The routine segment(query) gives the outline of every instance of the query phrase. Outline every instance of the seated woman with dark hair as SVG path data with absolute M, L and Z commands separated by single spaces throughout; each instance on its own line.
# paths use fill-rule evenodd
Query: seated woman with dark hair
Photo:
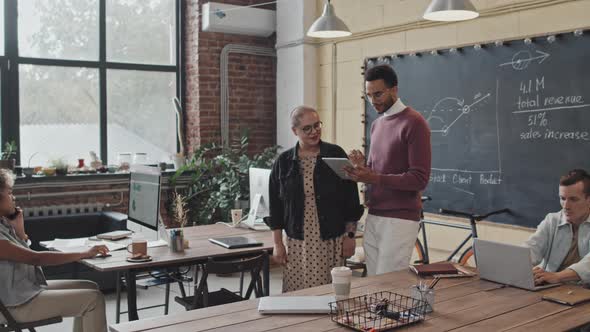
M 40 266 L 65 264 L 107 253 L 108 249 L 101 245 L 93 247 L 86 251 L 75 253 L 41 252 L 30 250 L 28 244 L 28 237 L 25 233 L 23 215 L 21 210 L 15 206 L 14 197 L 12 191 L 14 180 L 12 173 L 4 169 L 0 169 L 0 298 L 15 319 L 20 322 L 35 321 L 57 316 L 75 317 L 73 329 L 76 332 L 107 332 L 104 297 L 94 282 L 83 280 L 54 280 L 46 281 Z

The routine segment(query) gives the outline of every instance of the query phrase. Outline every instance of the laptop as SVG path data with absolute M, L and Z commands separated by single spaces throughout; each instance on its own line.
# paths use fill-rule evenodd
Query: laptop
M 259 313 L 264 314 L 329 314 L 331 309 L 329 303 L 331 302 L 335 302 L 335 296 L 330 296 L 272 296 L 260 298 L 258 309 Z
M 246 237 L 240 236 L 236 236 L 234 237 L 215 238 L 211 238 L 208 240 L 212 243 L 219 245 L 228 249 L 233 249 L 251 247 L 262 246 L 263 243 Z
M 126 238 L 132 235 L 132 232 L 127 230 L 116 230 L 118 231 L 113 231 L 105 233 L 99 234 L 96 236 L 98 239 L 111 240 L 111 241 Z
M 560 284 L 535 285 L 532 271 L 533 265 L 531 261 L 531 255 L 529 247 L 525 247 L 478 239 L 474 239 L 474 247 L 476 260 L 480 278 L 491 281 L 533 291 L 559 286 Z

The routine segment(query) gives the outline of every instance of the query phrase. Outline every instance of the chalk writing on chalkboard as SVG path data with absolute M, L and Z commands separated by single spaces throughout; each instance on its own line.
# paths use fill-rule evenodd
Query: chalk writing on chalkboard
M 526 50 L 524 51 L 520 51 L 515 54 L 510 62 L 506 62 L 499 65 L 500 66 L 504 66 L 511 65 L 513 69 L 518 70 L 526 70 L 531 62 L 535 61 L 539 64 L 543 63 L 550 55 L 549 53 L 543 52 L 535 49 L 535 56 L 530 51 Z
M 569 170 L 576 168 L 590 169 L 590 79 L 590 33 L 565 33 L 552 38 L 543 37 L 527 38 L 526 43 L 520 40 L 449 50 L 422 53 L 418 56 L 400 56 L 366 60 L 367 67 L 385 63 L 391 65 L 397 72 L 399 81 L 398 94 L 403 102 L 423 115 L 431 128 L 432 166 L 429 184 L 424 193 L 434 198 L 424 206 L 426 211 L 435 212 L 439 208 L 470 210 L 480 213 L 509 207 L 515 214 L 492 217 L 492 221 L 534 227 L 540 222 L 547 213 L 559 211 L 558 186 L 559 177 Z M 366 147 L 370 149 L 370 127 L 377 115 L 367 100 L 365 106 L 365 127 Z
M 462 116 L 466 115 L 475 110 L 478 110 L 477 105 L 491 96 L 490 92 L 483 96 L 479 93 L 474 96 L 475 100 L 471 103 L 466 105 L 465 100 L 452 97 L 446 97 L 438 101 L 434 106 L 430 112 L 430 114 L 425 114 L 427 122 L 428 122 L 433 133 L 441 133 L 445 137 L 454 124 L 461 119 Z M 447 104 L 452 107 L 447 108 L 443 107 Z M 444 116 L 446 112 L 448 116 Z M 449 117 L 451 121 L 447 121 Z

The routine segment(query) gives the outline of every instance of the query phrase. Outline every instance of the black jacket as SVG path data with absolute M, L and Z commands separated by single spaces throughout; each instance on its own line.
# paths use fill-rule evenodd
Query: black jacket
M 314 185 L 317 209 L 320 227 L 320 235 L 323 240 L 336 238 L 344 233 L 347 222 L 357 222 L 363 214 L 363 207 L 359 202 L 358 190 L 355 182 L 342 179 L 330 169 L 328 165 L 320 158 L 325 157 L 348 157 L 343 149 L 337 145 L 320 142 L 320 152 L 317 159 L 314 171 Z M 269 195 L 270 199 L 270 216 L 269 225 L 271 229 L 285 229 L 288 237 L 303 240 L 304 202 L 303 176 L 300 172 L 299 162 L 297 154 L 298 142 L 296 146 L 282 153 L 275 162 L 270 177 Z

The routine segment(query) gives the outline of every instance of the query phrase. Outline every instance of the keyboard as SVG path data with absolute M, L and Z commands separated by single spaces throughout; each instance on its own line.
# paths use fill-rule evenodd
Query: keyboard
M 259 231 L 266 231 L 271 229 L 263 222 L 256 222 L 252 225 L 248 225 L 248 227 L 254 230 Z

